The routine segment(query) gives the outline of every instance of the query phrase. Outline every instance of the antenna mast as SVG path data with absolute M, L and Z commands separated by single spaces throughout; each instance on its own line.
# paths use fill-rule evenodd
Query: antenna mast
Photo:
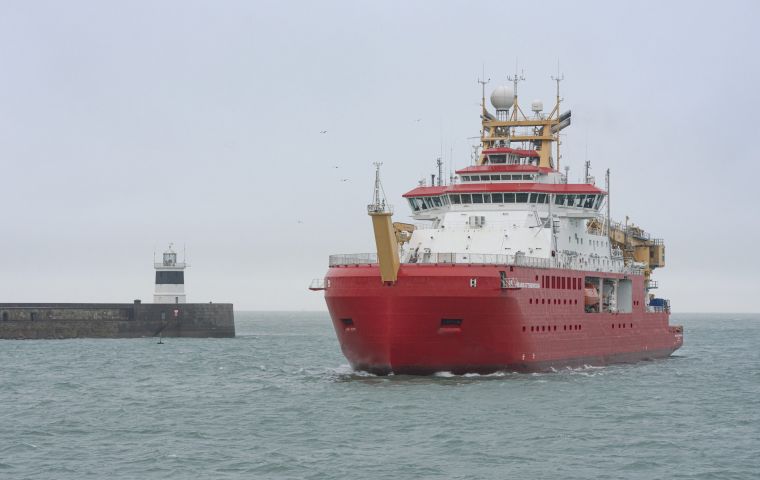
M 490 82 L 490 77 L 486 80 L 481 79 L 479 78 L 477 83 L 481 84 L 482 90 L 482 96 L 481 100 L 482 114 L 485 118 L 486 111 L 485 102 L 485 85 Z M 483 78 L 485 78 L 484 72 L 483 74 Z
M 513 83 L 514 101 L 513 115 L 511 119 L 516 120 L 518 119 L 517 115 L 518 111 L 525 117 L 520 108 L 518 102 L 518 83 L 525 80 L 524 71 L 518 74 L 518 64 L 516 60 L 515 69 L 515 74 L 512 76 L 507 76 L 507 79 Z
M 606 171 L 605 180 L 605 189 L 607 192 L 607 206 L 606 225 L 607 233 L 608 237 L 611 237 L 610 232 L 610 174 L 610 170 L 609 167 Z
M 564 74 L 560 74 L 559 64 L 558 60 L 557 69 L 557 76 L 551 76 L 551 79 L 556 82 L 556 105 L 555 109 L 557 117 L 559 120 L 560 112 L 560 105 L 562 100 L 560 96 L 560 82 L 564 80 Z M 557 158 L 556 165 L 558 171 L 560 167 L 560 147 L 561 141 L 559 132 L 557 132 L 556 149 Z
M 443 172 L 443 162 L 441 157 L 438 157 L 436 163 L 437 161 L 438 173 L 438 186 L 442 186 Z
M 371 211 L 377 212 L 381 212 L 385 211 L 385 200 L 380 179 L 380 166 L 384 163 L 380 162 L 373 162 L 373 164 L 376 168 L 376 173 L 374 185 L 373 198 L 373 202 L 370 206 Z

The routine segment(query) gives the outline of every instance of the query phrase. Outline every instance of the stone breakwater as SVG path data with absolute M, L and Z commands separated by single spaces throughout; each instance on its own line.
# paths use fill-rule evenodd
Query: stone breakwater
M 136 301 L 131 304 L 92 304 L 0 303 L 0 339 L 53 339 L 76 338 L 130 338 L 159 336 L 172 337 L 235 337 L 233 304 L 144 304 Z

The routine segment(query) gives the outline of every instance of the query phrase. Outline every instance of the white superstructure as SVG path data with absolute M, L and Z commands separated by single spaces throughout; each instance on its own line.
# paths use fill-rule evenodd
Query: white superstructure
M 414 190 L 406 195 L 415 220 L 427 222 L 417 225 L 404 249 L 404 262 L 424 263 L 441 261 L 438 254 L 464 256 L 500 255 L 511 257 L 523 257 L 526 262 L 540 263 L 550 267 L 575 268 L 592 271 L 621 271 L 624 266 L 622 251 L 612 246 L 604 229 L 604 220 L 600 212 L 607 193 L 591 185 L 575 186 L 566 185 L 558 172 L 541 173 L 537 166 L 532 173 L 495 173 L 487 167 L 492 166 L 487 153 L 483 167 L 476 167 L 481 172 L 488 171 L 488 175 L 474 175 L 471 168 L 459 171 L 458 182 L 432 195 L 428 186 L 419 189 L 419 197 Z M 480 182 L 489 184 L 478 192 L 473 187 Z M 465 258 L 451 260 L 456 263 L 467 263 Z M 511 165 L 507 164 L 500 171 L 508 171 Z
M 173 250 L 173 246 L 171 243 L 167 249 L 163 254 L 162 262 L 154 262 L 154 267 L 156 272 L 155 281 L 154 303 L 175 304 L 186 303 L 186 296 L 184 286 L 184 270 L 188 265 L 184 262 L 177 262 L 177 253 Z

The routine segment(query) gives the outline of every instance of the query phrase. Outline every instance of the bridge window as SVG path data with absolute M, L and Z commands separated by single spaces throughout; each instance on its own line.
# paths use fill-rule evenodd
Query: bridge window
M 503 194 L 501 193 L 493 193 L 491 194 L 492 202 L 495 203 L 503 203 Z
M 449 195 L 450 199 L 450 202 L 453 204 L 460 204 L 460 196 L 457 194 L 451 194 Z
M 468 204 L 472 203 L 471 194 L 461 194 L 461 202 L 464 204 Z
M 441 207 L 442 205 L 441 198 L 437 196 L 433 197 L 432 196 L 432 201 L 435 207 Z
M 590 209 L 594 207 L 595 201 L 595 195 L 588 195 L 585 201 L 584 208 L 588 208 Z
M 556 195 L 555 198 L 555 204 L 558 205 L 564 205 L 566 195 Z
M 517 193 L 516 196 L 516 202 L 519 203 L 527 203 L 528 201 L 529 194 L 527 193 Z
M 472 197 L 473 203 L 483 203 L 483 195 L 481 194 L 472 194 Z
M 505 154 L 502 154 L 498 155 L 490 155 L 488 156 L 489 160 L 490 163 L 497 164 L 502 164 L 506 163 L 506 156 Z
M 504 203 L 515 203 L 515 194 L 513 193 L 504 193 L 503 195 L 504 199 Z

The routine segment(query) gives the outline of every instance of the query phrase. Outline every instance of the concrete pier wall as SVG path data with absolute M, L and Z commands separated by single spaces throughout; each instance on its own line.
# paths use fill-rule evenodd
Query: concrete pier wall
M 127 338 L 159 336 L 174 337 L 235 337 L 233 304 L 144 304 L 136 302 L 131 304 L 90 304 L 0 303 L 0 339 L 51 339 L 74 338 Z

